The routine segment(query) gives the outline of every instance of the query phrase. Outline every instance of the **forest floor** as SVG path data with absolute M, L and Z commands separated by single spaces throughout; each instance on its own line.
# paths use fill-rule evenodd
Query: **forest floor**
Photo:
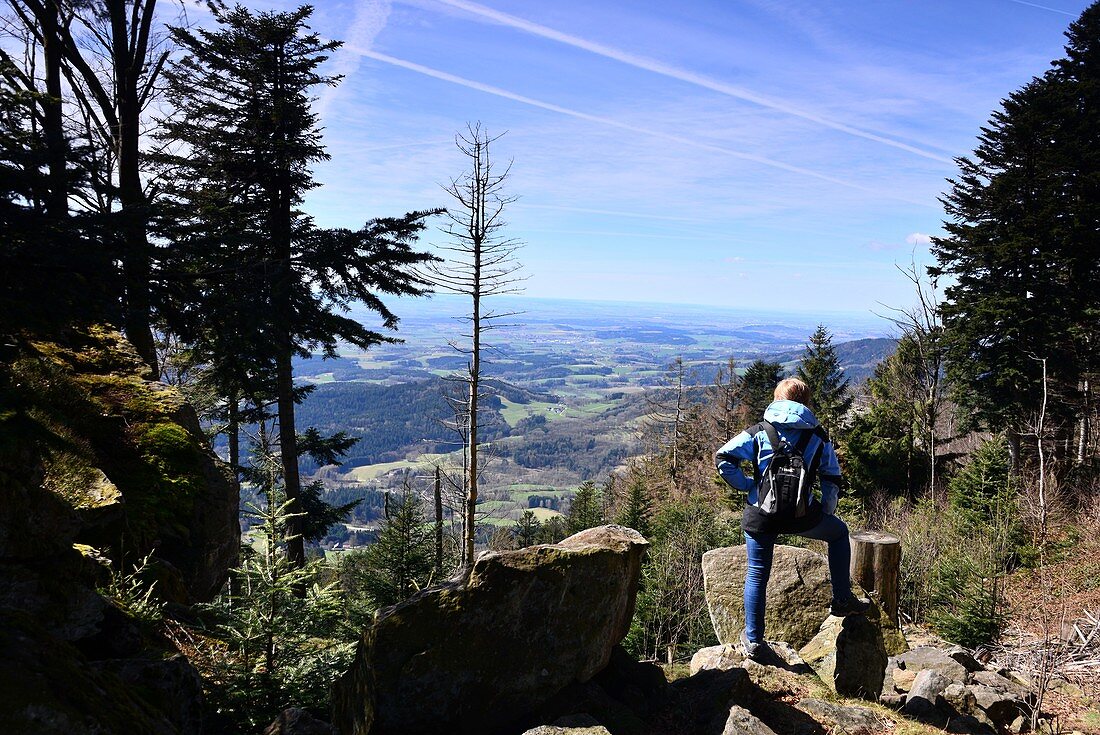
M 994 657 L 1018 670 L 1030 668 L 1040 672 L 1049 671 L 1056 684 L 1047 690 L 1043 709 L 1057 716 L 1062 732 L 1077 731 L 1100 734 L 1100 537 L 1095 532 L 1096 524 L 1092 522 L 1080 525 L 1081 531 L 1058 534 L 1063 542 L 1052 544 L 1051 560 L 1033 569 L 1021 570 L 1008 577 L 1004 592 L 1010 620 Z M 1059 677 L 1073 685 L 1065 688 L 1057 684 Z

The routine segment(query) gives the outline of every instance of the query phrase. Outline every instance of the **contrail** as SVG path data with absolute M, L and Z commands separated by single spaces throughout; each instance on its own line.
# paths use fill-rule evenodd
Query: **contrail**
M 345 30 L 350 42 L 361 48 L 371 46 L 377 36 L 384 28 L 387 23 L 391 10 L 390 0 L 361 0 L 356 4 L 354 19 L 351 26 Z M 358 56 L 346 53 L 342 47 L 334 53 L 333 74 L 347 78 L 356 72 L 358 63 Z M 342 90 L 342 86 L 328 87 L 320 94 L 316 110 L 323 120 L 329 107 Z
M 854 127 L 726 83 L 648 58 L 557 31 L 542 25 L 465 0 L 437 0 L 441 3 L 525 32 L 587 51 L 624 64 L 674 79 L 809 121 L 834 130 L 896 148 L 940 163 L 953 164 L 953 160 L 942 155 L 897 141 L 869 131 Z
M 1077 14 L 1070 12 L 1026 1 L 1027 0 L 1009 0 L 1010 2 L 1043 10 L 1055 13 L 1072 17 L 1077 17 Z M 445 2 L 447 0 L 440 0 Z
M 349 46 L 344 47 L 368 58 L 488 94 L 578 119 L 661 139 L 700 149 L 722 154 L 841 186 L 922 206 L 934 206 L 925 201 L 920 201 L 896 195 L 884 194 L 881 189 L 859 184 L 761 156 L 707 143 L 687 137 L 641 127 L 610 118 L 595 115 L 535 99 L 418 64 L 367 49 L 359 49 Z

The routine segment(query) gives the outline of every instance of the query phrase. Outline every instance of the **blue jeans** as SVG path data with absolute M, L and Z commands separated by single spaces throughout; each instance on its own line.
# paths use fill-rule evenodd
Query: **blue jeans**
M 745 624 L 747 639 L 752 642 L 762 642 L 764 638 L 764 626 L 766 589 L 771 569 L 776 534 L 754 534 L 746 531 L 747 569 L 744 591 Z M 795 535 L 828 542 L 828 557 L 833 601 L 845 601 L 851 595 L 850 580 L 850 561 L 851 553 L 848 528 L 842 520 L 832 515 L 825 515 L 816 527 Z

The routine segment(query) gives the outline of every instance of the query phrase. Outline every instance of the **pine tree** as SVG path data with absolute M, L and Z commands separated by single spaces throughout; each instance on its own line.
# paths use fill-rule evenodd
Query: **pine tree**
M 598 490 L 594 482 L 586 479 L 578 488 L 572 500 L 566 518 L 566 525 L 569 534 L 574 534 L 586 529 L 600 525 L 603 521 L 601 514 L 601 504 Z
M 520 518 L 513 527 L 512 532 L 517 548 L 523 548 L 532 545 L 536 543 L 541 529 L 541 523 L 535 515 L 533 511 L 528 510 L 523 512 Z
M 948 352 L 948 376 L 955 388 L 955 396 L 977 424 L 1008 432 L 1013 451 L 1027 419 L 1038 406 L 1042 385 L 1040 359 L 1048 360 L 1051 385 L 1059 396 L 1052 421 L 1062 426 L 1066 440 L 1089 395 L 1085 377 L 1097 370 L 1100 339 L 1100 294 L 1093 284 L 1100 265 L 1100 250 L 1096 246 L 1096 233 L 1100 227 L 1100 60 L 1100 4 L 1093 3 L 1067 31 L 1066 57 L 1054 62 L 1053 68 L 1007 97 L 982 130 L 974 155 L 959 159 L 960 172 L 945 197 L 947 237 L 934 239 L 933 249 L 939 264 L 933 273 L 952 276 L 943 310 Z
M 350 597 L 364 597 L 375 609 L 401 602 L 429 584 L 433 577 L 435 562 L 434 529 L 426 520 L 421 499 L 414 490 L 406 488 L 388 517 L 384 522 L 377 541 L 362 552 L 351 552 L 344 561 L 341 575 Z
M 215 30 L 173 29 L 173 38 L 187 54 L 169 72 L 170 97 L 179 113 L 165 122 L 166 136 L 183 145 L 183 151 L 161 157 L 161 164 L 174 173 L 163 230 L 175 245 L 178 268 L 188 276 L 180 281 L 188 285 L 171 314 L 171 325 L 193 340 L 223 375 L 226 388 L 252 398 L 269 395 L 276 397 L 286 494 L 292 504 L 290 558 L 298 566 L 305 561 L 300 509 L 292 505 L 302 496 L 294 408 L 301 394 L 294 385 L 292 358 L 316 350 L 333 357 L 339 340 L 364 348 L 392 339 L 343 315 L 353 301 L 362 303 L 381 315 L 384 327 L 395 328 L 397 320 L 377 294 L 422 294 L 424 283 L 412 270 L 432 257 L 411 248 L 428 212 L 370 221 L 360 230 L 318 229 L 299 208 L 306 192 L 315 187 L 310 165 L 326 159 L 316 115 L 310 108 L 313 89 L 337 82 L 318 70 L 338 42 L 324 42 L 306 26 L 313 8 L 255 14 L 239 6 L 230 10 L 215 8 Z
M 752 362 L 746 370 L 741 382 L 743 393 L 743 399 L 750 421 L 756 421 L 761 418 L 766 408 L 773 400 L 775 386 L 784 378 L 784 370 L 780 363 L 757 359 Z
M 812 398 L 811 407 L 826 430 L 836 433 L 840 430 L 842 422 L 852 403 L 852 397 L 849 393 L 849 380 L 844 377 L 835 348 L 832 343 L 832 336 L 823 325 L 819 325 L 807 344 L 796 372 L 797 376 L 809 386 Z
M 640 472 L 635 471 L 627 478 L 625 492 L 616 521 L 619 524 L 636 530 L 644 536 L 648 536 L 650 531 L 649 517 L 652 504 L 648 488 L 644 478 Z

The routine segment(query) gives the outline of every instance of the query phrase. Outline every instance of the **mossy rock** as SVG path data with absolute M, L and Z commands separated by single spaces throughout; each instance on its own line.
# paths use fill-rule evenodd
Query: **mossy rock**
M 152 552 L 178 570 L 193 599 L 208 599 L 217 592 L 236 559 L 239 534 L 236 487 L 208 446 L 193 412 L 179 391 L 149 379 L 147 367 L 121 335 L 101 325 L 72 331 L 61 341 L 22 339 L 18 359 L 0 369 L 0 404 L 7 408 L 0 416 L 0 468 L 0 503 L 20 512 L 0 510 L 0 556 L 60 553 L 77 542 L 105 550 L 118 568 L 124 568 Z

